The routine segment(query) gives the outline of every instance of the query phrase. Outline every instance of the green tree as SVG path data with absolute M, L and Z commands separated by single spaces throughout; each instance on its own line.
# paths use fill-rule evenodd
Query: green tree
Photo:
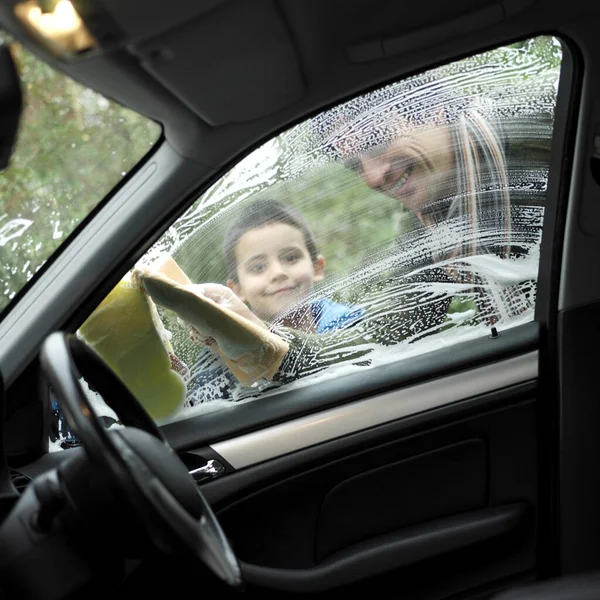
M 0 310 L 4 309 L 12 299 L 34 275 L 58 247 L 151 148 L 160 136 L 161 129 L 159 125 L 109 100 L 51 68 L 16 43 L 12 43 L 11 48 L 18 67 L 24 99 L 24 106 L 16 146 L 8 169 L 0 175 Z

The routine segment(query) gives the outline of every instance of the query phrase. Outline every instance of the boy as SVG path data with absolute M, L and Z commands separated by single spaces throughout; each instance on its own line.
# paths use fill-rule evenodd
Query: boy
M 326 298 L 306 302 L 316 283 L 324 279 L 325 259 L 318 253 L 312 232 L 302 215 L 295 209 L 275 200 L 261 200 L 245 206 L 225 236 L 223 249 L 227 272 L 227 285 L 240 299 L 246 303 L 255 315 L 267 323 L 290 327 L 307 332 L 323 333 L 346 327 L 355 323 L 362 317 L 364 310 L 358 307 L 351 307 L 334 302 Z
M 227 309 L 239 304 L 234 312 L 269 332 L 270 325 L 286 327 L 306 333 L 324 333 L 353 325 L 363 317 L 363 307 L 349 307 L 324 298 L 308 301 L 315 284 L 324 278 L 325 259 L 317 251 L 313 235 L 303 217 L 295 209 L 273 200 L 260 200 L 252 203 L 242 209 L 225 235 L 223 247 L 227 273 L 227 286 L 216 284 L 201 284 L 202 294 Z M 248 359 L 253 363 L 244 365 L 250 374 L 251 386 L 224 364 L 217 347 L 218 341 L 193 327 L 189 320 L 191 340 L 207 346 L 206 351 L 201 353 L 189 375 L 187 402 L 192 405 L 212 400 L 243 399 L 248 392 L 253 395 L 258 390 L 253 386 L 260 378 L 254 377 L 259 358 L 266 359 L 264 350 Z M 145 285 L 155 300 L 167 307 L 173 302 L 173 293 L 158 294 L 159 289 L 148 285 L 153 283 L 146 279 Z M 279 365 L 288 348 L 287 342 L 275 334 L 280 346 L 272 349 Z M 218 331 L 231 349 L 236 345 L 235 335 L 230 332 Z M 214 329 L 223 326 L 223 321 L 214 320 L 207 326 Z M 186 302 L 179 303 L 179 308 L 169 307 L 184 315 Z M 240 328 L 240 344 L 248 328 Z M 265 366 L 272 367 L 271 362 L 267 360 Z M 270 381 L 272 374 L 264 378 Z

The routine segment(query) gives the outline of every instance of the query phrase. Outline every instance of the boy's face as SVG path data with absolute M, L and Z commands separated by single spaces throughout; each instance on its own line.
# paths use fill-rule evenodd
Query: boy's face
M 313 265 L 302 232 L 298 229 L 285 223 L 275 223 L 248 231 L 239 238 L 235 251 L 238 278 L 238 282 L 228 280 L 228 286 L 244 301 L 248 303 L 252 311 L 260 318 L 267 321 L 272 321 L 299 302 L 312 290 L 313 283 L 322 279 L 324 270 L 324 259 L 320 255 Z

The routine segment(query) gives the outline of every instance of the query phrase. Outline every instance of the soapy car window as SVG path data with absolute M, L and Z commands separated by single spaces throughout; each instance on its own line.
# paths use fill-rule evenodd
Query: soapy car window
M 220 286 L 217 304 L 232 310 L 240 300 L 281 342 L 270 355 L 271 363 L 256 369 L 264 354 L 242 356 L 233 333 L 204 328 L 201 312 L 212 308 L 191 295 L 174 311 L 156 290 L 144 326 L 148 334 L 144 347 L 157 350 L 151 357 L 122 356 L 124 339 L 131 340 L 130 322 L 113 322 L 111 344 L 106 343 L 107 324 L 92 315 L 82 330 L 85 339 L 102 352 L 133 386 L 137 371 L 163 373 L 164 395 L 138 390 L 139 399 L 161 424 L 359 371 L 368 377 L 370 368 L 428 352 L 525 323 L 534 319 L 537 274 L 555 108 L 562 54 L 558 39 L 544 36 L 503 47 L 419 74 L 348 101 L 293 127 L 259 147 L 204 193 L 139 262 L 138 268 L 149 268 L 167 255 L 192 294 L 215 293 L 207 284 Z M 102 306 L 112 310 L 126 297 L 132 306 L 141 300 L 137 280 L 129 274 Z M 254 370 L 269 376 L 242 379 Z M 279 218 L 290 207 L 293 217 Z M 264 216 L 274 209 L 277 217 Z

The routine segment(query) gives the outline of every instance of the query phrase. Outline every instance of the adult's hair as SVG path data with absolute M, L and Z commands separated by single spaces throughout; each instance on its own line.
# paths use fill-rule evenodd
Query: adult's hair
M 456 175 L 456 192 L 450 198 L 438 199 L 423 216 L 432 225 L 443 222 L 460 224 L 458 230 L 463 238 L 461 244 L 453 249 L 449 254 L 465 256 L 488 252 L 508 256 L 511 250 L 512 236 L 510 195 L 505 151 L 508 145 L 501 121 L 492 114 L 486 115 L 476 104 L 467 107 L 449 124 L 454 152 Z
M 301 231 L 312 262 L 317 261 L 318 253 L 313 234 L 308 224 L 300 212 L 293 207 L 272 199 L 261 199 L 245 205 L 241 208 L 234 221 L 224 235 L 223 252 L 228 279 L 238 282 L 237 264 L 235 251 L 239 240 L 245 233 L 271 224 L 286 224 Z

